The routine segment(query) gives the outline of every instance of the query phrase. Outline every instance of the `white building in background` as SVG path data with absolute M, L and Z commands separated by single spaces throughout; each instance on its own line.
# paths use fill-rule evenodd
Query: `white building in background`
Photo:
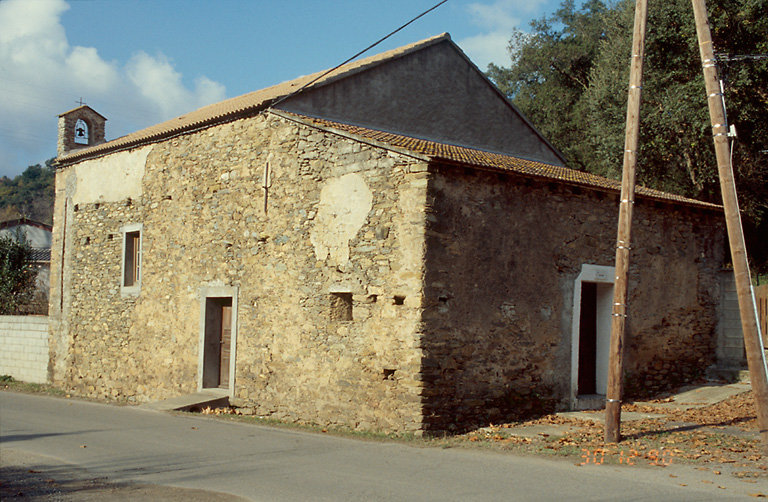
M 50 285 L 50 265 L 52 233 L 52 226 L 39 222 L 25 218 L 16 219 L 0 222 L 0 236 L 9 236 L 15 239 L 20 233 L 24 235 L 32 250 L 32 261 L 34 266 L 38 269 L 37 282 L 37 289 L 47 297 Z

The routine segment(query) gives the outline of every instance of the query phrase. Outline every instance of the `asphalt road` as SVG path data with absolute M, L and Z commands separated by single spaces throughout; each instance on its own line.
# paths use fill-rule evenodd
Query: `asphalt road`
M 0 392 L 0 462 L 4 499 L 24 490 L 46 500 L 239 500 L 385 500 L 570 500 L 742 500 L 751 493 L 768 492 L 764 482 L 761 486 L 675 464 L 667 467 L 611 466 L 576 466 L 572 460 L 555 460 L 471 450 L 413 447 L 405 444 L 364 441 L 254 425 L 221 421 L 201 416 L 178 416 L 153 411 L 35 395 Z M 42 491 L 45 483 L 60 490 L 56 495 Z

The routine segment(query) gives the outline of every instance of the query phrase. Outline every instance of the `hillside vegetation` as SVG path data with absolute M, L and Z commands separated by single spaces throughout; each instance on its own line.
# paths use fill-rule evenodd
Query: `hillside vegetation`
M 4 221 L 24 217 L 47 224 L 52 224 L 52 220 L 54 200 L 54 191 L 55 169 L 52 165 L 53 159 L 49 159 L 43 167 L 39 164 L 30 166 L 21 174 L 11 179 L 7 177 L 0 178 L 0 221 Z

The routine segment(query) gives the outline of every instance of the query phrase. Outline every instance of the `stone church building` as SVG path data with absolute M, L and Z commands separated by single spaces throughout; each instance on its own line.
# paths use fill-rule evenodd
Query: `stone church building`
M 84 105 L 61 115 L 51 278 L 51 380 L 75 394 L 143 402 L 206 390 L 255 409 L 257 414 L 290 421 L 382 431 L 452 431 L 543 409 L 580 408 L 598 403 L 605 391 L 619 182 L 566 168 L 562 157 L 445 34 L 346 65 L 330 73 L 310 75 L 215 104 L 120 138 L 105 142 L 105 118 Z M 724 235 L 720 207 L 638 187 L 631 263 L 626 378 L 630 395 L 667 388 L 700 375 L 714 360 Z

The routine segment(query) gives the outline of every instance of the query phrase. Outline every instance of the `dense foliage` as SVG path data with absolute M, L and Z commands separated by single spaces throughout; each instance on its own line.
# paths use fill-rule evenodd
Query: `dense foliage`
M 26 314 L 31 309 L 36 295 L 36 281 L 37 271 L 30 261 L 31 249 L 23 233 L 19 232 L 15 238 L 7 235 L 0 236 L 0 315 Z
M 4 221 L 24 217 L 47 224 L 52 224 L 52 219 L 54 199 L 54 189 L 55 169 L 52 164 L 54 158 L 46 161 L 45 166 L 37 165 L 30 166 L 21 174 L 11 179 L 4 177 L 0 178 L 0 221 Z
M 533 22 L 531 33 L 513 32 L 509 45 L 511 64 L 507 69 L 490 64 L 488 74 L 554 145 L 562 151 L 572 167 L 620 179 L 623 151 L 627 91 L 635 2 L 627 0 L 607 4 L 599 0 L 589 0 L 577 9 L 573 0 L 565 0 L 553 15 Z M 641 147 L 638 159 L 638 183 L 702 200 L 720 202 L 719 184 L 692 8 L 689 0 L 649 0 L 649 9 L 641 116 Z M 709 14 L 719 72 L 723 79 L 729 122 L 735 125 L 739 134 L 733 150 L 733 162 L 751 261 L 755 269 L 768 270 L 768 83 L 768 59 L 731 57 L 735 55 L 768 55 L 768 0 L 734 0 L 709 4 Z

